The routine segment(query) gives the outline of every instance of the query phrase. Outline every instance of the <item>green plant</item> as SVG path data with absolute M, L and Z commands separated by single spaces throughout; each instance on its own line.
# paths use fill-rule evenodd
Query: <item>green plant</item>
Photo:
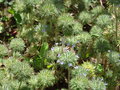
M 72 70 L 72 77 L 78 76 L 82 76 L 85 77 L 89 75 L 90 74 L 88 69 L 85 68 L 81 66 L 75 66 L 74 68 L 76 69 Z
M 14 38 L 16 39 L 12 39 L 10 43 L 10 47 L 13 51 L 17 52 L 18 51 L 23 51 L 25 47 L 25 45 L 24 41 L 20 38 Z
M 74 66 L 76 63 L 79 57 L 80 56 L 77 56 L 74 52 L 67 50 L 65 52 L 60 55 L 60 57 L 59 57 L 57 62 L 65 67 L 68 67 L 70 63 L 71 64 Z
M 44 70 L 40 71 L 40 73 L 38 75 L 38 85 L 40 86 L 42 90 L 44 90 L 44 88 L 49 86 L 53 86 L 56 80 L 54 74 L 54 72 L 49 70 Z
M 89 88 L 88 83 L 89 85 L 89 80 L 85 77 L 75 77 L 71 79 L 70 82 L 70 89 L 75 90 L 85 90 Z
M 33 70 L 29 65 L 27 62 L 14 61 L 8 68 L 9 72 L 14 75 L 14 78 L 16 78 L 21 82 L 26 80 L 29 79 L 33 72 Z
M 6 46 L 1 44 L 0 45 L 0 57 L 2 57 L 8 54 L 8 50 Z
M 90 88 L 93 90 L 105 90 L 106 88 L 106 84 L 102 81 L 98 79 L 94 79 L 90 81 L 89 82 Z

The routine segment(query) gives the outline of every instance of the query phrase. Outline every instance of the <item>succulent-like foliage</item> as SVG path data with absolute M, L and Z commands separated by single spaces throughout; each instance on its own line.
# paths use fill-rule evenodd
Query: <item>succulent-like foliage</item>
M 90 87 L 88 86 L 89 82 L 88 79 L 85 77 L 74 77 L 76 78 L 72 78 L 70 81 L 70 89 L 73 90 L 86 90 Z
M 41 12 L 41 16 L 47 17 L 50 16 L 54 15 L 54 17 L 57 13 L 58 15 L 58 10 L 57 9 L 53 3 L 46 3 L 41 6 L 43 7 L 40 7 Z
M 88 76 L 89 72 L 89 70 L 81 66 L 76 66 L 74 70 L 72 70 L 72 77 L 79 76 L 84 76 L 84 77 Z
M 83 25 L 82 24 L 78 22 L 74 22 L 73 29 L 73 33 L 76 34 L 80 34 L 83 29 Z
M 25 45 L 24 41 L 20 38 L 14 38 L 16 39 L 12 39 L 10 43 L 10 48 L 14 51 L 23 51 L 25 47 Z
M 7 55 L 8 51 L 7 47 L 4 45 L 0 44 L 0 57 L 2 57 L 6 55 Z
M 63 66 L 68 66 L 70 64 L 75 65 L 75 64 L 77 61 L 79 57 L 73 52 L 68 50 L 65 51 L 67 52 L 62 53 L 58 59 L 59 63 L 63 63 L 65 65 Z
M 94 79 L 90 81 L 89 82 L 90 88 L 93 90 L 106 90 L 106 86 L 104 82 L 98 79 Z
M 51 50 L 50 49 L 47 53 L 47 57 L 53 61 L 57 59 L 58 54 L 61 54 L 63 50 L 64 49 L 60 46 L 54 46 L 56 47 L 52 47 Z
M 103 11 L 103 10 L 102 6 L 98 6 L 94 8 L 91 10 L 91 11 L 94 16 L 96 16 L 102 13 Z
M 60 26 L 67 27 L 74 24 L 74 18 L 68 13 L 64 13 L 58 17 L 58 25 Z
M 21 85 L 21 87 L 19 89 L 20 82 L 18 80 L 14 80 L 4 79 L 4 80 L 1 85 L 0 88 L 0 90 L 16 90 L 20 89 L 20 90 L 23 88 L 27 87 L 26 83 L 23 82 Z
M 111 17 L 108 15 L 100 15 L 99 17 L 98 15 L 97 22 L 96 21 L 97 25 L 101 26 L 102 27 L 106 26 L 111 24 Z
M 31 88 L 38 88 L 39 87 L 38 80 L 38 76 L 36 75 L 35 75 L 31 76 L 32 77 L 28 80 L 28 84 L 29 83 Z
M 78 42 L 78 38 L 76 37 L 70 36 L 72 37 L 68 37 L 65 39 L 67 44 L 74 45 Z
M 83 90 L 113 90 L 120 85 L 120 72 L 119 68 L 120 64 L 120 41 L 119 34 L 120 12 L 119 8 L 120 0 L 0 0 L 0 44 L 0 60 L 2 61 L 0 64 L 0 90 L 44 90 L 48 90 L 52 88 L 58 89 Z M 99 77 L 104 79 L 104 81 L 100 81 Z M 106 87 L 104 82 L 109 83 Z M 9 46 L 7 50 L 6 46 Z M 58 82 L 55 81 L 58 80 Z
M 77 36 L 76 36 L 78 40 L 79 41 L 84 44 L 87 43 L 91 42 L 92 38 L 90 34 L 86 32 L 81 32 L 81 34 Z
M 85 70 L 86 68 L 89 73 L 89 76 L 92 77 L 96 76 L 95 75 L 95 67 L 92 63 L 88 62 L 84 62 L 82 65 L 83 68 L 84 66 Z
M 92 18 L 91 14 L 85 11 L 84 11 L 80 13 L 79 18 L 82 23 L 90 23 Z
M 101 38 L 97 39 L 94 43 L 94 47 L 97 52 L 102 52 L 100 53 L 107 52 L 111 47 L 108 40 L 107 40 L 103 38 Z
M 98 26 L 93 26 L 90 32 L 91 35 L 97 37 L 98 37 L 102 36 L 103 30 Z
M 40 71 L 40 73 L 38 75 L 38 83 L 40 87 L 44 87 L 53 86 L 56 80 L 54 74 L 54 72 L 49 70 L 44 70 Z
M 109 62 L 113 64 L 120 65 L 120 53 L 114 51 L 110 51 L 107 55 Z
M 14 61 L 9 67 L 8 69 L 10 73 L 12 73 L 16 79 L 17 78 L 19 81 L 23 81 L 29 79 L 33 72 L 33 70 L 27 62 Z

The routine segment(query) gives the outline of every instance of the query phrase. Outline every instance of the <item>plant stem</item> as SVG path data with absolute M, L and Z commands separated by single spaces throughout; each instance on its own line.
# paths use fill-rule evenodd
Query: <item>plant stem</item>
M 44 86 L 40 89 L 43 90 L 44 90 Z
M 18 90 L 20 90 L 22 84 L 22 80 L 19 85 Z
M 69 86 L 70 78 L 70 67 L 68 67 L 68 90 L 70 90 L 70 84 Z

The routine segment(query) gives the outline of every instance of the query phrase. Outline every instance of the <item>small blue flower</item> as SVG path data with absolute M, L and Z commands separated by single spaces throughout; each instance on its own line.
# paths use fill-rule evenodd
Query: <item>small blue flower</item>
M 76 55 L 77 58 L 80 58 L 78 57 L 80 56 Z
M 57 57 L 60 57 L 62 55 L 58 54 Z
M 60 63 L 60 60 L 57 60 L 57 63 Z
M 88 75 L 84 73 L 83 72 L 83 76 L 87 77 L 86 76 Z
M 54 51 L 54 47 L 52 47 L 51 50 Z
M 72 45 L 72 48 L 76 47 L 74 46 L 76 45 Z
M 73 68 L 77 69 L 80 67 L 76 66 Z
M 72 63 L 69 63 L 68 65 L 69 67 L 73 66 Z
M 56 47 L 58 44 L 59 43 L 55 43 Z
M 67 46 L 70 46 L 70 43 L 67 43 Z
M 111 50 L 108 50 L 108 52 L 111 52 Z
M 46 32 L 46 29 L 42 29 L 42 32 Z
M 60 62 L 61 65 L 65 64 L 63 63 L 65 62 Z

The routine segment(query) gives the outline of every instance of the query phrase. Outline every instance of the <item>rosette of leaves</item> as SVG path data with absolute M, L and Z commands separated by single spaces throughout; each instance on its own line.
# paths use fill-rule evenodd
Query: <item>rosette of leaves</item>
M 58 17 L 58 26 L 69 27 L 67 26 L 72 26 L 74 24 L 74 20 L 73 16 L 72 16 L 68 13 L 64 13 Z
M 113 64 L 118 65 L 116 66 L 120 65 L 120 53 L 119 53 L 115 51 L 110 51 L 112 52 L 107 53 L 107 56 L 110 63 Z
M 62 53 L 58 59 L 61 64 L 62 62 L 64 67 L 68 67 L 69 64 L 75 65 L 79 57 L 74 53 L 75 52 L 69 51 L 67 50 L 66 52 Z
M 103 11 L 103 7 L 101 6 L 98 6 L 94 7 L 91 11 L 91 13 L 95 16 L 99 16 L 97 15 L 102 14 Z
M 20 81 L 23 81 L 28 80 L 33 73 L 33 70 L 27 62 L 14 61 L 8 68 L 9 72 L 14 75 L 14 77 Z
M 57 59 L 57 55 L 62 53 L 63 48 L 60 46 L 55 46 L 51 48 L 52 49 L 48 51 L 47 54 L 48 59 L 51 59 L 53 61 Z
M 83 24 L 90 23 L 92 18 L 92 17 L 91 13 L 87 12 L 88 11 L 84 11 L 80 13 L 78 19 L 79 17 L 79 19 Z
M 84 2 L 85 8 L 89 10 L 90 6 L 94 6 L 98 1 L 99 0 L 81 0 Z
M 90 32 L 90 33 L 94 38 L 94 36 L 97 37 L 101 37 L 103 32 L 103 30 L 98 26 L 93 26 Z
M 15 52 L 19 51 L 23 51 L 25 47 L 25 45 L 24 41 L 20 38 L 15 38 L 11 40 L 10 44 L 10 48 Z
M 83 68 L 87 69 L 87 70 L 89 73 L 89 77 L 94 77 L 95 75 L 95 67 L 92 63 L 88 62 L 84 62 L 82 65 Z
M 103 53 L 108 51 L 108 49 L 109 51 L 111 47 L 109 41 L 103 38 L 101 38 L 97 39 L 94 43 L 94 49 L 98 52 Z
M 0 57 L 2 57 L 6 55 L 7 55 L 8 51 L 7 47 L 4 45 L 0 44 Z
M 78 41 L 79 41 L 84 44 L 89 43 L 92 39 L 91 35 L 89 33 L 85 32 L 81 32 L 81 34 L 77 36 L 76 36 Z
M 89 72 L 87 69 L 81 66 L 76 66 L 76 68 L 72 70 L 72 77 L 78 76 L 82 77 L 80 76 L 84 77 L 88 76 Z
M 71 37 L 66 37 L 66 39 L 65 40 L 67 44 L 69 43 L 71 45 L 75 45 L 76 44 L 78 40 L 77 41 L 77 37 L 73 36 L 69 36 Z
M 29 84 L 31 88 L 35 89 L 34 90 L 38 89 L 38 76 L 36 75 L 35 75 L 31 76 L 31 77 L 28 81 Z
M 54 72 L 50 70 L 45 69 L 39 72 L 41 73 L 38 73 L 38 84 L 41 88 L 41 90 L 44 90 L 45 87 L 53 86 L 54 85 L 56 80 L 54 74 Z
M 104 82 L 98 79 L 94 79 L 89 81 L 89 85 L 91 89 L 92 90 L 106 90 L 106 86 Z
M 23 11 L 25 9 L 25 5 L 24 0 L 15 0 L 14 5 L 15 12 L 16 11 Z
M 96 21 L 97 25 L 99 25 L 100 27 L 104 27 L 111 24 L 111 20 L 110 15 L 104 15 L 106 14 L 102 15 L 101 15 L 97 17 L 97 23 Z
M 70 89 L 73 90 L 87 90 L 89 88 L 88 84 L 89 84 L 88 78 L 84 77 L 75 77 L 71 79 L 70 82 Z
M 74 25 L 74 20 L 73 16 L 72 16 L 68 13 L 65 13 L 61 14 L 58 18 L 58 26 L 62 27 L 62 31 L 64 34 L 64 35 L 68 36 L 73 34 L 74 30 L 73 32 L 72 26 Z
M 4 59 L 4 64 L 6 68 L 7 69 L 14 63 L 12 62 L 17 60 L 13 57 L 11 57 L 7 58 L 5 61 Z
M 58 12 L 58 11 L 56 7 L 52 1 L 47 1 L 49 2 L 45 2 L 41 5 L 40 9 L 40 13 L 42 17 L 45 17 L 54 16 L 59 13 Z
M 78 35 L 79 34 L 80 34 L 83 29 L 83 25 L 82 24 L 78 22 L 74 22 L 74 24 L 72 28 L 73 28 L 73 33 Z
M 0 70 L 0 84 L 1 84 L 3 79 L 6 77 L 5 72 L 5 71 Z
M 5 79 L 1 85 L 0 90 L 19 90 L 17 89 L 23 90 L 23 88 L 27 87 L 27 86 L 25 82 L 22 82 L 21 86 L 19 81 L 14 79 L 14 80 Z

